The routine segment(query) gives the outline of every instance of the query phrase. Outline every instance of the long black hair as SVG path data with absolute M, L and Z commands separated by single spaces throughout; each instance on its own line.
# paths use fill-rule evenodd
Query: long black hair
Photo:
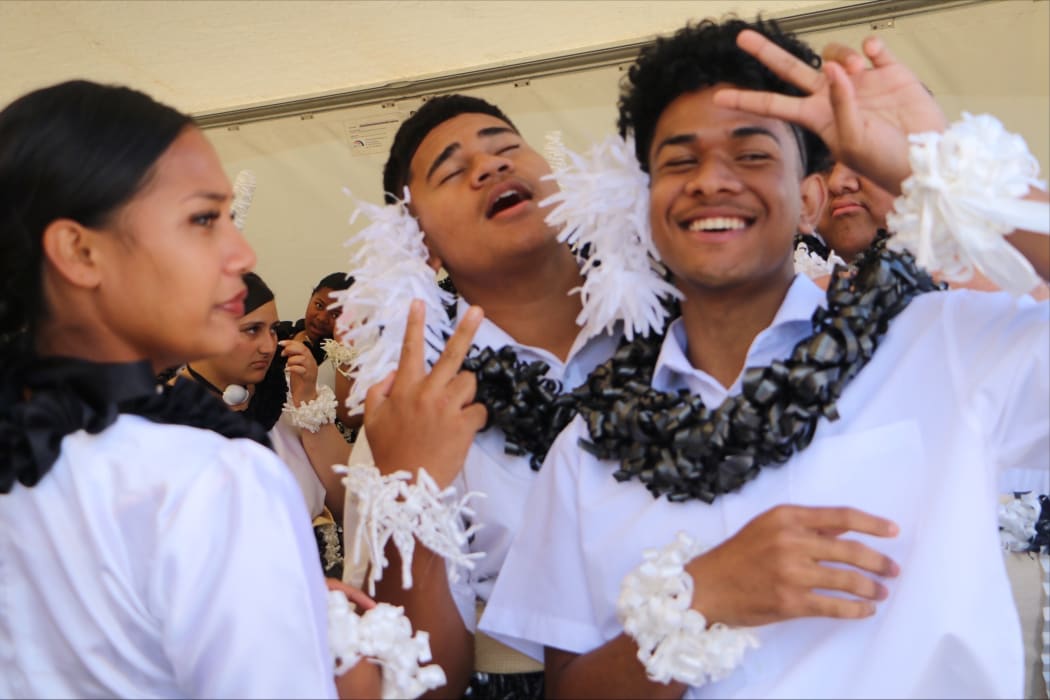
M 34 91 L 12 102 L 0 114 L 0 251 L 0 347 L 21 335 L 33 333 L 40 318 L 47 313 L 42 295 L 42 235 L 49 223 L 64 217 L 89 227 L 101 227 L 146 184 L 155 162 L 193 119 L 130 88 L 74 80 Z

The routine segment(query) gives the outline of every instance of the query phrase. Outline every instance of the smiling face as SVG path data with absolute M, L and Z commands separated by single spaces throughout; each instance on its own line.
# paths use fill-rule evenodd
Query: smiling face
M 829 194 L 829 200 L 821 215 L 817 230 L 831 248 L 848 261 L 870 246 L 878 229 L 886 227 L 886 216 L 893 208 L 894 196 L 840 163 L 836 163 L 831 169 L 823 174 Z
M 713 105 L 712 96 L 721 85 L 681 95 L 669 104 L 657 122 L 650 152 L 650 220 L 654 244 L 687 298 L 692 291 L 781 286 L 786 290 L 793 277 L 793 238 L 802 223 L 810 222 L 822 201 L 822 188 L 814 175 L 803 179 L 799 146 L 791 129 L 783 122 Z
M 241 275 L 255 263 L 255 255 L 231 219 L 232 189 L 213 148 L 197 128 L 186 128 L 157 161 L 144 188 L 114 215 L 97 242 L 101 281 L 95 293 L 99 309 L 121 357 L 152 360 L 156 367 L 173 366 L 187 361 L 229 351 L 236 339 L 246 291 Z
M 462 280 L 489 277 L 520 262 L 523 257 L 542 247 L 556 244 L 555 233 L 544 222 L 546 212 L 537 203 L 557 191 L 555 182 L 540 179 L 551 173 L 547 161 L 504 121 L 486 114 L 465 113 L 448 120 L 433 129 L 420 144 L 411 161 L 409 180 L 412 212 L 418 217 L 432 255 L 442 263 L 459 286 Z

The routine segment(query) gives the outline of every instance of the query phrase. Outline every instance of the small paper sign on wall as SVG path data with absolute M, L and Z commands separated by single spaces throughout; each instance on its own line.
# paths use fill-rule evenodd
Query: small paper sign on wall
M 406 115 L 400 112 L 386 112 L 379 114 L 369 115 L 355 121 L 346 124 L 346 131 L 350 148 L 351 154 L 356 156 L 387 152 L 392 142 L 398 128 Z

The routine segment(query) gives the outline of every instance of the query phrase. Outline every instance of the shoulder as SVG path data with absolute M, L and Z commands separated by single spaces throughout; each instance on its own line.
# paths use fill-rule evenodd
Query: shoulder
M 1050 301 L 1037 302 L 1029 296 L 1014 297 L 1004 292 L 979 291 L 966 289 L 955 289 L 946 291 L 924 294 L 912 301 L 899 317 L 906 325 L 914 325 L 920 328 L 963 335 L 978 335 L 983 337 L 1027 328 L 1038 329 L 1046 326 L 1050 320 Z
M 204 474 L 222 474 L 233 480 L 288 480 L 287 470 L 273 451 L 248 439 L 230 439 L 210 430 L 177 424 L 156 423 L 138 416 L 124 414 L 105 430 L 97 434 L 80 431 L 66 437 L 62 449 L 62 458 L 83 472 L 109 472 L 125 481 L 143 486 L 149 483 L 165 483 L 170 485 L 189 482 Z

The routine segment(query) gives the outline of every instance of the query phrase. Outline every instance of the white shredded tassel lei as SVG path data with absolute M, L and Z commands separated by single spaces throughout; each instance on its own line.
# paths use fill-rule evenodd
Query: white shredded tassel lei
M 252 170 L 241 170 L 235 177 L 232 187 L 234 196 L 231 207 L 233 214 L 233 220 L 236 227 L 243 232 L 245 227 L 247 214 L 253 199 L 256 187 L 256 176 Z
M 485 494 L 470 492 L 456 500 L 452 486 L 441 491 L 425 469 L 419 468 L 414 484 L 408 471 L 399 471 L 384 477 L 374 465 L 357 464 L 334 469 L 345 474 L 343 479 L 354 510 L 355 524 L 350 546 L 346 547 L 348 566 L 359 566 L 367 555 L 370 565 L 367 577 L 367 592 L 374 596 L 375 584 L 388 564 L 384 549 L 391 540 L 397 548 L 402 562 L 402 587 L 408 590 L 413 584 L 411 569 L 416 540 L 445 560 L 450 581 L 455 582 L 462 573 L 474 569 L 476 559 L 484 556 L 483 552 L 467 552 L 466 545 L 480 525 L 465 526 L 465 519 L 474 517 L 468 501 Z
M 453 302 L 452 296 L 437 285 L 435 271 L 426 264 L 429 256 L 417 220 L 406 211 L 409 195 L 406 187 L 403 201 L 392 205 L 380 206 L 359 200 L 350 221 L 352 225 L 361 214 L 372 222 L 352 237 L 344 245 L 358 247 L 348 262 L 356 281 L 347 290 L 332 292 L 333 306 L 343 309 L 337 321 L 338 336 L 357 350 L 347 375 L 353 384 L 346 402 L 351 415 L 363 412 L 366 391 L 397 368 L 406 327 L 408 310 L 412 299 L 422 299 L 426 308 L 425 355 L 428 366 L 435 362 L 452 330 L 445 307 Z
M 668 297 L 680 299 L 682 294 L 664 279 L 664 270 L 650 237 L 648 215 L 648 177 L 640 168 L 634 155 L 632 141 L 612 136 L 593 146 L 587 157 L 565 149 L 564 154 L 572 164 L 554 173 L 561 191 L 540 202 L 540 206 L 554 206 L 546 220 L 552 227 L 561 227 L 559 240 L 571 244 L 578 252 L 586 247 L 588 256 L 582 263 L 583 285 L 572 292 L 580 291 L 583 307 L 576 321 L 585 339 L 612 330 L 621 320 L 626 338 L 662 331 L 669 312 L 660 300 Z

